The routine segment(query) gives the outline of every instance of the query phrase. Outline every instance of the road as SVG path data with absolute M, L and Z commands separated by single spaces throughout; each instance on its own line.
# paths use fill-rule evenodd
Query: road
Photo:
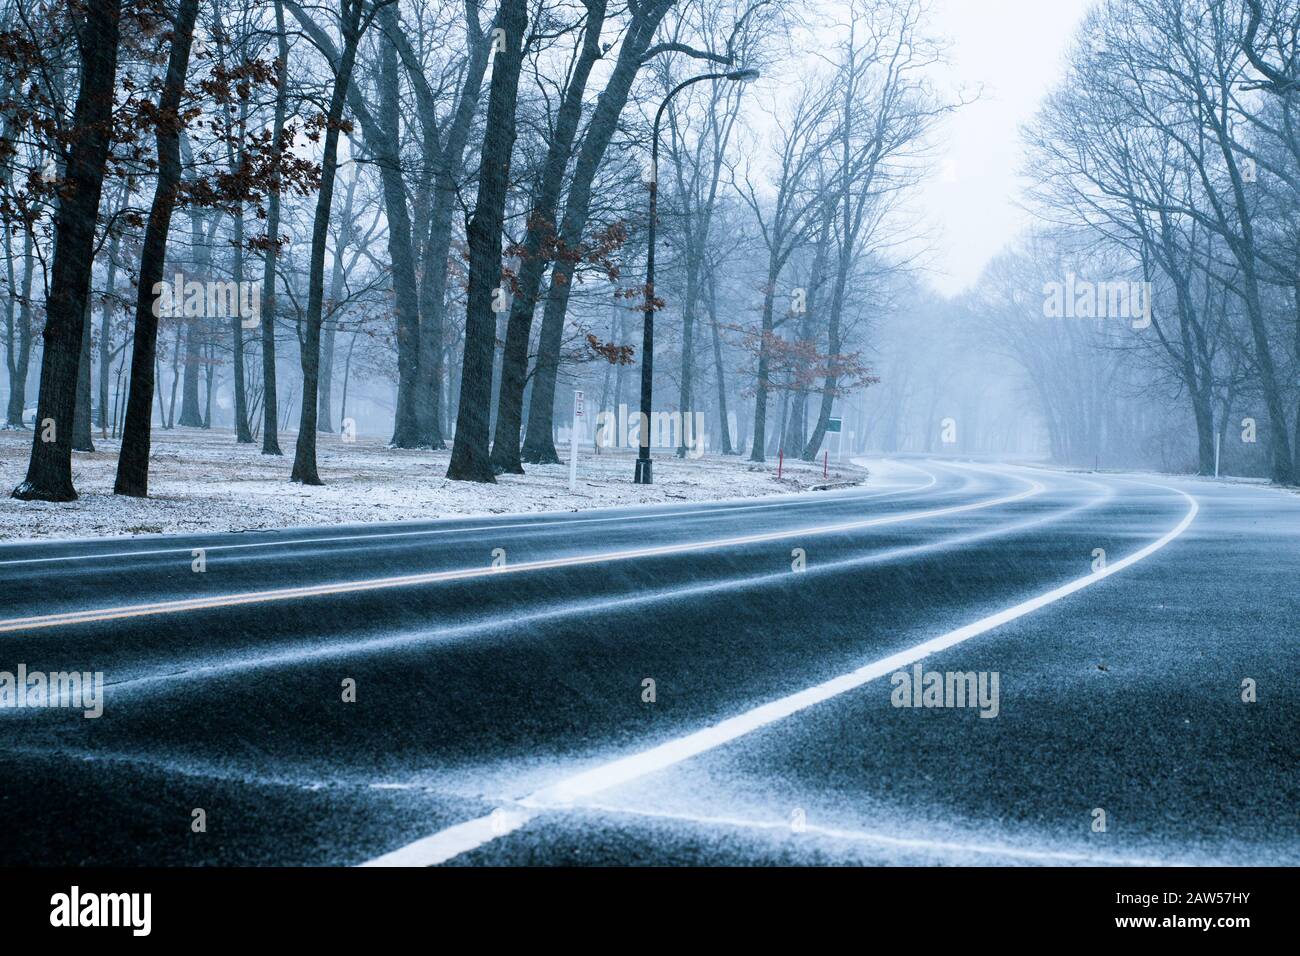
M 867 461 L 873 477 L 860 488 L 749 501 L 225 535 L 18 544 L 0 547 L 0 670 L 104 672 L 103 716 L 89 720 L 73 708 L 0 709 L 0 864 L 651 864 L 1300 864 L 1300 664 L 1300 497 L 1257 485 L 1050 470 L 951 460 Z M 919 670 L 997 678 L 996 717 L 989 706 L 896 707 L 898 677 Z

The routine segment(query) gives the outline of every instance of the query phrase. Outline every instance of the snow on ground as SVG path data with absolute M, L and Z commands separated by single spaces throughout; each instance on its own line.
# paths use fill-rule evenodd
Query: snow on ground
M 568 492 L 568 465 L 526 465 L 525 476 L 502 475 L 494 485 L 446 480 L 449 451 L 412 451 L 387 448 L 382 439 L 359 437 L 354 443 L 343 443 L 336 434 L 318 436 L 318 462 L 323 488 L 289 483 L 296 433 L 281 435 L 282 458 L 260 455 L 260 444 L 237 446 L 230 431 L 180 428 L 154 432 L 148 500 L 112 495 L 119 441 L 95 438 L 95 453 L 74 452 L 73 472 L 80 499 L 70 503 L 19 502 L 6 494 L 25 476 L 31 432 L 0 431 L 0 539 L 57 538 L 192 532 L 223 532 L 314 525 L 431 519 L 444 516 L 553 511 L 660 502 L 715 500 L 798 492 L 820 486 L 857 483 L 867 479 L 866 469 L 832 460 L 826 479 L 821 466 L 786 459 L 780 480 L 775 460 L 759 465 L 737 457 L 708 456 L 680 461 L 669 454 L 655 453 L 653 486 L 633 485 L 634 454 L 580 452 L 577 491 Z

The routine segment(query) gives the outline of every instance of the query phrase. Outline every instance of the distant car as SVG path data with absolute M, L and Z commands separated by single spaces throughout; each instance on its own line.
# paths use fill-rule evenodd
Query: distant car
M 26 426 L 31 427 L 35 426 L 37 411 L 36 405 L 24 408 L 22 415 L 22 423 Z

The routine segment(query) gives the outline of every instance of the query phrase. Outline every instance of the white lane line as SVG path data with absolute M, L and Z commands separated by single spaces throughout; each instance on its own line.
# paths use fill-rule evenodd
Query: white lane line
M 514 629 L 567 618 L 576 614 L 605 613 L 650 605 L 666 600 L 681 601 L 727 591 L 755 588 L 772 581 L 788 579 L 788 570 L 736 578 L 729 578 L 686 587 L 639 591 L 634 595 L 588 601 L 579 606 L 572 605 L 525 614 L 495 615 L 471 623 L 415 633 L 409 631 L 342 643 L 334 641 L 320 647 L 304 648 L 299 642 L 258 657 L 204 659 L 190 663 L 172 662 L 167 670 L 106 683 L 115 695 L 124 692 L 138 692 L 179 680 L 193 680 L 277 666 L 298 666 L 313 661 L 344 658 L 394 649 L 409 650 L 432 641 L 441 643 L 482 633 L 497 633 L 506 619 Z M 1103 490 L 1105 495 L 1048 515 L 1001 525 L 986 530 L 937 539 L 923 544 L 901 546 L 858 556 L 811 564 L 804 573 L 813 576 L 902 559 L 1017 533 L 1067 518 L 1110 500 L 1115 495 L 1112 487 L 1083 482 Z M 22 714 L 21 710 L 0 710 L 0 720 L 4 714 Z
M 1069 851 L 1041 850 L 997 843 L 969 843 L 957 841 L 895 836 L 876 832 L 827 827 L 805 822 L 803 832 L 844 841 L 866 843 L 930 854 L 967 854 L 1027 860 L 1045 864 L 1072 863 L 1107 866 L 1157 867 L 1189 865 L 1181 862 L 1168 862 L 1152 858 L 1119 857 L 1103 854 Z M 720 816 L 709 816 L 627 808 L 597 803 L 574 805 L 573 810 L 652 818 L 705 826 L 718 826 L 791 833 L 790 821 L 770 821 Z
M 1175 491 L 1189 503 L 1188 511 L 1173 529 L 1139 550 L 1097 571 L 1003 610 L 822 683 L 768 703 L 701 730 L 562 779 L 518 801 L 519 807 L 538 811 L 568 807 L 595 794 L 632 781 L 687 760 L 827 700 L 1054 603 L 1142 561 L 1180 536 L 1192 523 L 1200 509 L 1196 500 L 1181 490 L 1153 484 L 1149 486 Z M 432 865 L 449 857 L 438 857 L 450 845 L 436 834 L 371 861 L 375 865 Z M 418 845 L 431 852 L 426 863 L 414 847 Z M 496 838 L 489 830 L 484 843 Z
M 702 507 L 686 510 L 619 515 L 594 518 L 565 518 L 567 512 L 535 512 L 539 520 L 405 531 L 380 532 L 207 545 L 201 546 L 208 553 L 282 547 L 287 550 L 296 546 L 362 541 L 381 543 L 390 539 L 437 536 L 457 533 L 474 534 L 521 529 L 560 530 L 576 525 L 624 522 L 649 518 L 655 519 L 679 517 L 724 517 L 733 513 L 807 506 L 838 500 L 835 496 L 806 501 L 770 500 L 756 504 L 729 504 L 746 500 L 742 498 L 716 502 L 701 502 Z M 0 560 L 0 567 L 156 556 L 168 554 L 190 554 L 195 545 L 173 547 Z M 927 482 L 872 494 L 837 496 L 847 501 L 863 501 L 915 491 L 925 491 L 936 484 L 935 476 L 905 463 L 899 463 L 929 476 Z M 53 545 L 60 542 L 35 540 L 21 543 L 23 547 Z M 775 499 L 789 499 L 806 493 L 791 493 L 771 497 Z M 545 520 L 558 515 L 566 520 Z
M 426 866 L 439 864 L 484 845 L 492 840 L 518 830 L 532 820 L 534 813 L 500 808 L 489 815 L 452 826 L 362 865 L 372 867 Z
M 273 602 L 465 580 L 491 576 L 589 565 L 755 544 L 804 536 L 826 534 L 921 520 L 1009 504 L 1043 492 L 1044 486 L 1035 480 L 1017 477 L 1029 485 L 1025 490 L 1014 494 L 972 503 L 830 524 L 701 541 L 533 561 L 495 568 L 491 566 L 399 576 L 157 602 L 0 620 L 0 633 Z

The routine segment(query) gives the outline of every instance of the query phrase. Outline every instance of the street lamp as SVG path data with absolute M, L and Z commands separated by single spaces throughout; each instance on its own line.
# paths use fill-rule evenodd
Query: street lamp
M 734 71 L 704 74 L 684 81 L 670 91 L 657 110 L 653 124 L 651 161 L 647 269 L 644 310 L 640 401 L 641 413 L 639 432 L 639 455 L 636 462 L 634 482 L 640 484 L 652 484 L 652 461 L 650 455 L 650 432 L 653 368 L 653 332 L 655 303 L 654 282 L 658 178 L 657 171 L 660 122 L 667 105 L 677 93 L 689 86 L 702 81 L 723 79 L 734 82 L 751 82 L 759 77 L 758 69 L 742 69 Z

